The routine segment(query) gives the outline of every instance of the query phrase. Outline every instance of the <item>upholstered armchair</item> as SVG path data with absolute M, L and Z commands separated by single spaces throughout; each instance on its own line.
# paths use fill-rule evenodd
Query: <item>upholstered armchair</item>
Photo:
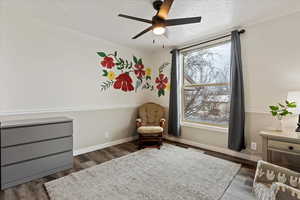
M 300 200 L 300 174 L 288 169 L 271 164 L 263 161 L 259 161 L 258 163 L 254 181 L 254 187 L 253 185 L 255 195 L 258 200 Z
M 165 111 L 164 107 L 154 103 L 146 103 L 139 107 L 138 112 L 138 117 L 136 120 L 137 131 L 139 135 L 139 148 L 143 148 L 146 147 L 146 144 L 151 144 L 150 146 L 160 148 L 161 144 L 162 146 L 164 128 L 165 126 Z M 153 145 L 154 142 L 155 145 Z

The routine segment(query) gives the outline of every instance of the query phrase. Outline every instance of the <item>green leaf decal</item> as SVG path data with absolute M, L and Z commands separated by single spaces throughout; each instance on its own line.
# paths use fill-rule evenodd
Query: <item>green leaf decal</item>
M 113 85 L 114 81 L 110 80 L 106 81 L 101 84 L 101 91 L 104 91 L 108 89 Z
M 142 80 L 140 79 L 139 78 L 136 82 L 135 92 L 137 92 L 137 90 L 142 84 Z
M 159 68 L 159 74 L 162 73 L 163 73 L 164 69 L 170 65 L 170 63 L 166 62 L 167 63 L 163 63 Z
M 133 60 L 135 64 L 138 64 L 138 59 L 134 56 L 133 55 Z
M 141 57 L 138 61 L 138 64 L 142 65 L 143 63 Z
M 107 70 L 103 70 L 103 72 L 102 76 L 107 76 L 108 74 Z
M 97 54 L 101 57 L 106 57 L 106 54 L 103 52 L 97 52 Z
M 131 69 L 133 65 L 132 61 L 131 61 L 129 66 L 128 69 Z

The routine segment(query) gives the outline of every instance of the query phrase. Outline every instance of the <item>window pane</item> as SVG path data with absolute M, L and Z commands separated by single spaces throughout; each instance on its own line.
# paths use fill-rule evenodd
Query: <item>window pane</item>
M 223 126 L 227 126 L 229 120 L 230 98 L 230 90 L 228 84 L 223 86 L 214 86 L 188 87 L 184 88 L 184 120 L 187 121 L 197 122 L 204 123 L 213 124 Z
M 230 41 L 225 43 L 221 43 L 217 45 L 204 48 L 203 49 L 199 49 L 185 53 L 183 57 L 184 71 L 184 85 L 197 84 L 223 83 L 228 83 L 230 75 L 230 51 L 231 45 Z

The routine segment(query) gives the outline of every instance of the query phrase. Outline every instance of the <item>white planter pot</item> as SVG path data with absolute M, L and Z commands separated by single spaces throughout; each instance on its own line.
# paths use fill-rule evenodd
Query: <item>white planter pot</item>
M 274 128 L 273 126 L 274 131 L 282 132 L 283 130 L 283 124 L 282 120 L 276 120 L 274 124 Z

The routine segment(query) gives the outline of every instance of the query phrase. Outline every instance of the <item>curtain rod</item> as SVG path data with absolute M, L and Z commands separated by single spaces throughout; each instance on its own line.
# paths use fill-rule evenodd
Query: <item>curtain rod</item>
M 204 44 L 214 41 L 218 40 L 228 37 L 232 36 L 230 35 L 232 34 L 229 34 L 222 36 L 209 40 L 199 43 L 195 44 L 185 47 L 178 49 L 180 51 L 190 48 Z M 241 29 L 239 32 L 239 34 L 242 34 L 246 32 L 245 29 Z

